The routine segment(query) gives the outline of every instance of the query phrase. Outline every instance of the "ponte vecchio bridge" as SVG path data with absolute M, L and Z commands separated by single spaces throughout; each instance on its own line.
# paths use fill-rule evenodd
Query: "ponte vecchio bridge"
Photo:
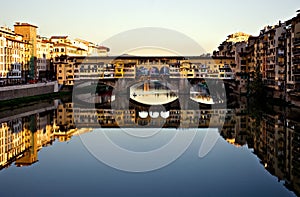
M 143 79 L 151 78 L 178 79 L 214 79 L 231 80 L 235 78 L 234 74 L 231 68 L 235 66 L 233 58 L 225 57 L 195 56 L 189 56 L 185 57 L 179 56 L 132 56 L 124 55 L 122 56 L 94 57 L 76 57 L 64 56 L 56 57 L 54 63 L 57 73 L 57 80 L 60 85 L 74 86 L 73 85 L 88 81 L 98 81 L 113 86 L 116 80 L 123 79 L 131 79 L 139 81 Z

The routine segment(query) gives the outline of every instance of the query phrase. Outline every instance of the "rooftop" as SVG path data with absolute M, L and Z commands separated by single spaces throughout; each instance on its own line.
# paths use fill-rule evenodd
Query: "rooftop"
M 105 50 L 109 51 L 109 48 L 104 46 L 97 46 L 97 48 L 101 50 Z
M 37 28 L 39 27 L 28 23 L 24 23 L 16 22 L 14 26 L 29 26 Z
M 65 39 L 69 36 L 51 36 L 50 40 L 51 39 Z

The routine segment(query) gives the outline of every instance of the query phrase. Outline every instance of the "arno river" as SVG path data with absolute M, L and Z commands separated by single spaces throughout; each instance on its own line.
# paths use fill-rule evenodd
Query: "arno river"
M 91 105 L 72 100 L 72 96 L 65 96 L 57 99 L 26 103 L 2 109 L 0 113 L 0 196 L 24 195 L 55 196 L 59 195 L 78 196 L 240 196 L 294 196 L 300 193 L 300 158 L 299 109 L 275 106 L 270 106 L 265 110 L 256 109 L 246 98 L 233 97 L 228 99 L 226 108 L 201 105 L 197 108 L 193 107 L 182 108 L 175 100 L 171 92 L 156 92 L 147 102 L 158 98 L 171 99 L 172 105 L 150 106 L 130 100 L 126 107 L 114 105 L 114 95 L 109 90 L 97 97 L 98 104 Z M 144 97 L 137 92 L 134 97 Z M 189 106 L 195 105 L 191 99 Z M 87 96 L 86 101 L 92 97 Z

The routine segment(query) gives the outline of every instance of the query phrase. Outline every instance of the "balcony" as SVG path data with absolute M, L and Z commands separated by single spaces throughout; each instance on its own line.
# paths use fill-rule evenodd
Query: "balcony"
M 275 68 L 274 67 L 270 67 L 265 69 L 267 70 L 265 71 L 270 72 L 275 70 Z
M 293 51 L 293 55 L 295 56 L 299 56 L 300 54 L 300 48 L 294 48 Z
M 293 58 L 293 64 L 300 64 L 300 58 Z
M 270 86 L 274 86 L 275 84 L 275 80 L 271 79 L 267 79 L 265 82 L 265 85 Z
M 293 46 L 300 46 L 300 38 L 294 38 L 293 44 L 295 45 Z
M 278 66 L 283 67 L 285 66 L 284 62 L 278 62 Z
M 300 76 L 296 76 L 294 81 L 295 81 L 296 84 L 299 84 L 300 82 Z
M 283 57 L 285 54 L 284 50 L 280 49 L 279 48 L 277 52 L 278 56 Z
M 267 57 L 267 61 L 273 61 L 274 62 L 275 61 L 275 57 L 273 56 L 269 56 L 271 57 Z
M 298 74 L 296 75 L 300 74 L 300 69 L 294 69 L 293 72 L 293 74 Z
M 277 39 L 280 41 L 285 41 L 285 37 L 283 36 L 281 36 Z
M 284 43 L 279 43 L 278 46 L 278 48 L 282 49 L 286 48 L 285 47 Z

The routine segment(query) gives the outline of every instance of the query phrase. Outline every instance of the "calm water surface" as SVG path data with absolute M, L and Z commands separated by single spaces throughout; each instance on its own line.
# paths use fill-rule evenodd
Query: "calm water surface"
M 38 102 L 12 109 L 5 109 L 0 112 L 1 138 L 1 147 L 0 196 L 105 196 L 296 196 L 299 191 L 299 148 L 298 123 L 288 114 L 295 114 L 294 109 L 288 109 L 288 113 L 281 110 L 273 114 L 263 114 L 260 118 L 252 117 L 246 113 L 247 106 L 241 104 L 235 108 L 224 111 L 225 119 L 224 127 L 218 131 L 206 131 L 205 126 L 207 117 L 211 117 L 213 113 L 207 109 L 201 111 L 197 110 L 186 110 L 166 109 L 171 114 L 168 119 L 159 118 L 150 124 L 158 124 L 158 128 L 149 127 L 147 132 L 154 134 L 150 137 L 138 137 L 126 132 L 126 128 L 134 123 L 138 126 L 145 125 L 151 120 L 141 120 L 138 115 L 140 111 L 148 111 L 145 107 L 132 105 L 129 111 L 115 111 L 108 107 L 101 107 L 94 109 L 81 108 L 68 101 L 55 100 Z M 99 158 L 99 154 L 110 151 L 101 149 L 102 141 L 99 137 L 102 133 L 113 142 L 123 149 L 135 152 L 145 152 L 158 149 L 182 133 L 196 133 L 191 143 L 182 154 L 167 165 L 152 171 L 138 173 L 125 171 L 112 167 Z M 207 132 L 215 132 L 216 142 L 208 154 L 203 157 L 199 157 L 200 146 L 204 143 Z M 178 120 L 192 121 L 189 116 L 200 116 L 199 129 L 175 129 Z M 144 162 L 152 162 L 148 159 L 136 161 L 137 166 Z M 92 138 L 96 149 L 91 150 L 91 142 L 87 140 Z M 121 112 L 126 115 L 122 120 L 118 118 Z M 86 120 L 77 125 L 78 120 Z M 162 123 L 165 128 L 159 129 Z M 118 124 L 122 128 L 114 128 Z M 112 151 L 111 157 L 115 156 Z

